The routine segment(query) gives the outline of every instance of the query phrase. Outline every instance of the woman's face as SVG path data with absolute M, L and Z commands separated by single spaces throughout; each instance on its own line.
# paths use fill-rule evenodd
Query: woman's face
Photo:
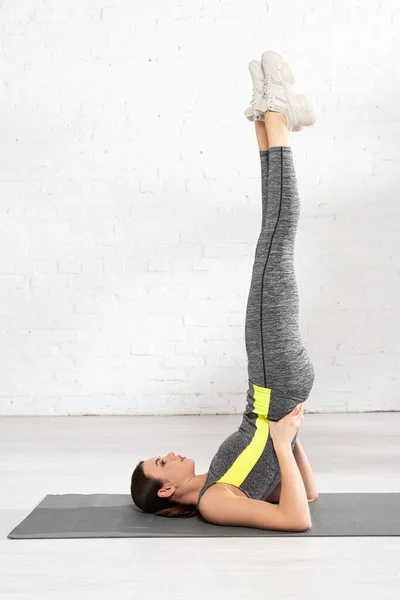
M 171 452 L 163 457 L 159 457 L 155 456 L 144 461 L 143 468 L 145 475 L 153 478 L 157 478 L 163 481 L 163 483 L 170 483 L 175 486 L 178 486 L 190 478 L 195 475 L 195 464 L 194 460 L 189 458 L 180 456 Z

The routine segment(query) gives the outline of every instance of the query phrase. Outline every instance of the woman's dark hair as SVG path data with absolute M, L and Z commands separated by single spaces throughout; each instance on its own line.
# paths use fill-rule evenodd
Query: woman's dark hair
M 162 480 L 146 476 L 143 470 L 143 461 L 138 463 L 132 474 L 131 481 L 131 495 L 134 503 L 144 512 L 166 517 L 194 517 L 198 512 L 197 505 L 193 504 L 188 505 L 179 503 L 166 498 L 159 497 L 157 493 L 163 486 Z

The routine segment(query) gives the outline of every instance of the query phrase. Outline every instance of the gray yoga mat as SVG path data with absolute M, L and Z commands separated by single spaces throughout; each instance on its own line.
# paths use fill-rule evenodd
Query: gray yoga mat
M 130 495 L 120 494 L 89 494 L 47 495 L 41 503 L 7 536 L 11 539 L 30 539 L 87 538 L 152 537 L 283 537 L 304 536 L 308 537 L 355 536 L 400 536 L 400 493 L 320 493 L 318 499 L 310 505 L 312 529 L 305 532 L 286 532 L 244 527 L 220 526 L 209 523 L 200 515 L 190 518 L 166 518 L 144 513 L 133 504 Z

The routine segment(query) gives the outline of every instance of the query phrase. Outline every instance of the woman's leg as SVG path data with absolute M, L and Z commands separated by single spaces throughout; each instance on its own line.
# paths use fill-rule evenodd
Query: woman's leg
M 308 355 L 302 344 L 299 328 L 299 298 L 294 266 L 294 255 L 295 241 L 300 213 L 300 205 L 292 150 L 288 144 L 288 131 L 285 117 L 277 113 L 267 112 L 265 124 L 270 148 L 266 151 L 260 151 L 263 212 L 261 232 L 257 244 L 246 314 L 245 339 L 248 362 L 249 379 L 252 384 L 270 390 L 269 415 L 273 420 L 278 419 L 291 410 L 296 403 L 307 398 L 314 380 L 314 371 Z
M 267 151 L 269 148 L 268 138 L 266 129 L 264 121 L 258 120 L 254 120 L 255 130 L 258 146 L 260 152 Z
M 255 130 L 261 159 L 262 177 L 262 225 L 265 221 L 266 215 L 266 205 L 268 193 L 268 178 L 263 176 L 263 170 L 265 170 L 269 148 L 275 146 L 289 146 L 289 130 L 287 126 L 287 120 L 285 116 L 280 113 L 272 111 L 267 111 L 264 115 L 264 121 L 260 120 L 254 120 L 255 126 Z M 270 133 L 268 138 L 267 130 Z
M 273 146 L 285 146 L 289 145 L 289 130 L 287 126 L 287 120 L 285 116 L 280 113 L 272 111 L 266 111 L 264 117 L 264 121 L 260 120 L 254 120 L 256 136 L 259 149 L 260 152 L 266 151 Z

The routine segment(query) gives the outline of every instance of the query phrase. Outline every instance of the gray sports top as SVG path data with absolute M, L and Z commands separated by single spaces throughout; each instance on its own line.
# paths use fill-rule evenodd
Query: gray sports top
M 269 425 L 267 417 L 278 421 L 282 416 L 282 406 L 287 414 L 302 400 L 296 399 L 292 396 L 254 385 L 249 380 L 249 388 L 247 394 L 247 402 L 242 421 L 238 429 L 223 441 L 211 462 L 205 483 L 199 494 L 198 505 L 206 490 L 217 482 L 232 484 L 242 490 L 249 498 L 265 500 L 281 480 L 281 475 L 279 463 L 269 432 Z M 278 405 L 280 416 L 271 408 Z M 297 436 L 297 432 L 291 444 L 293 449 Z

